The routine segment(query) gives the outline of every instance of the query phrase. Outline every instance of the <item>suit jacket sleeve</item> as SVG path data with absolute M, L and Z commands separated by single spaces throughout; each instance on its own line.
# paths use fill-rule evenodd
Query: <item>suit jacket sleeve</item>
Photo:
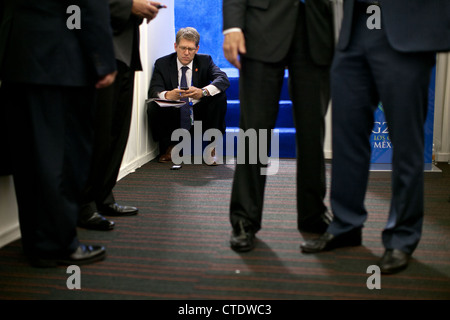
M 109 0 L 109 5 L 111 16 L 111 24 L 115 33 L 119 32 L 125 28 L 130 18 L 133 0 Z
M 297 15 L 299 0 L 224 0 L 223 3 L 223 26 L 224 30 L 235 27 L 241 28 L 244 34 L 246 43 L 246 57 L 260 61 L 267 62 L 277 62 L 281 61 L 289 50 L 293 37 Z
M 245 14 L 247 5 L 245 0 L 223 0 L 223 30 L 235 27 L 239 28 L 244 29 L 245 25 Z
M 170 72 L 168 63 L 164 63 L 166 59 L 161 58 L 156 61 L 154 67 L 153 74 L 152 76 L 148 93 L 148 98 L 157 98 L 159 93 L 163 91 L 175 89 L 169 87 L 169 80 L 165 80 Z
M 111 25 L 113 29 L 113 36 L 114 48 L 116 56 L 116 59 L 124 63 L 135 71 L 142 70 L 139 48 L 139 26 L 143 21 L 143 19 L 133 14 L 132 11 L 133 0 L 108 0 L 111 14 Z
M 286 55 L 291 47 L 299 14 L 300 0 L 223 0 L 223 30 L 238 27 L 242 29 L 245 36 L 247 57 L 255 60 L 272 63 L 281 61 Z M 311 55 L 315 63 L 322 65 L 329 65 L 333 56 L 334 46 L 334 36 L 332 12 L 329 0 L 306 0 L 306 6 L 307 40 L 310 45 Z
M 416 0 L 412 1 L 408 0 L 380 0 L 381 6 L 381 13 L 385 31 L 390 45 L 396 50 L 403 52 L 429 52 L 450 51 L 450 1 L 446 0 Z M 354 5 L 356 0 L 345 0 L 344 5 L 344 17 L 340 34 L 338 46 L 340 50 L 345 50 L 348 46 L 350 42 L 353 18 Z
M 446 51 L 450 50 L 450 0 L 398 0 L 394 1 L 390 0 L 381 0 L 381 14 L 385 23 L 386 32 L 389 42 L 394 49 L 404 52 L 421 52 L 428 51 L 433 52 Z
M 221 92 L 224 92 L 230 85 L 230 83 L 227 74 L 223 71 L 214 63 L 212 58 L 208 55 L 207 57 L 208 61 L 208 78 L 211 83 L 208 83 L 218 88 Z M 202 85 L 203 88 L 206 85 Z
M 315 62 L 319 65 L 330 65 L 334 54 L 335 40 L 334 36 L 333 13 L 331 5 L 329 0 L 308 0 L 305 2 L 306 10 L 306 18 L 308 42 L 310 46 L 310 52 Z
M 110 24 L 110 13 L 107 0 L 98 0 L 94 1 L 90 0 L 75 0 L 70 3 L 80 6 L 81 12 L 81 29 L 79 35 L 80 40 L 84 50 L 87 54 L 90 61 L 94 67 L 97 76 L 102 76 L 110 73 L 116 70 L 116 65 L 112 37 L 112 32 Z
M 111 24 L 113 28 L 114 34 L 122 32 L 127 26 L 131 19 L 135 24 L 139 25 L 143 22 L 143 18 L 138 17 L 133 15 L 131 11 L 132 10 L 133 0 L 109 0 L 109 4 L 111 16 Z
M 5 5 L 3 1 L 0 1 L 0 73 L 2 64 L 8 36 L 9 34 L 11 15 L 10 10 L 6 11 L 6 9 Z M 0 76 L 1 78 L 1 73 Z

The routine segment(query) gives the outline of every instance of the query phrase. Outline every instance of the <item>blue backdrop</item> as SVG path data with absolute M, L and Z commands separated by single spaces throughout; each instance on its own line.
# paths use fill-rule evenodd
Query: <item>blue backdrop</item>
M 199 53 L 205 53 L 211 55 L 215 64 L 221 68 L 229 68 L 233 66 L 224 58 L 222 47 L 223 42 L 222 27 L 222 0 L 210 0 L 206 1 L 202 0 L 175 0 L 175 32 L 184 27 L 194 27 L 199 32 L 201 37 Z

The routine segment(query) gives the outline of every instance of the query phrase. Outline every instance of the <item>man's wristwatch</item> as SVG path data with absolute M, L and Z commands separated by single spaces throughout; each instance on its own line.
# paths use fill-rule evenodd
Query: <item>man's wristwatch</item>
M 203 88 L 202 91 L 202 96 L 205 97 L 209 95 L 208 91 L 207 90 Z

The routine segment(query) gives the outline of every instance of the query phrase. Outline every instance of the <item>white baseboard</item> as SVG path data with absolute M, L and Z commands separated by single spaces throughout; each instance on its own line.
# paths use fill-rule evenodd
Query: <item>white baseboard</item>
M 150 152 L 138 158 L 127 164 L 123 165 L 122 166 L 119 173 L 118 177 L 118 181 L 129 174 L 134 172 L 134 171 L 153 159 L 157 157 L 158 153 L 157 149 L 155 149 Z
M 446 162 L 450 163 L 450 153 L 439 152 L 437 153 L 436 154 L 436 161 L 439 162 Z
M 8 244 L 21 238 L 19 223 L 17 221 L 17 223 L 13 225 L 8 228 L 3 229 L 0 234 L 0 248 Z

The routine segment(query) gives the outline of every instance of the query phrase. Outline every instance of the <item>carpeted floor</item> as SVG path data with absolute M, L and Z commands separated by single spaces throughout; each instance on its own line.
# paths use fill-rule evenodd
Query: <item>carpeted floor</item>
M 133 300 L 149 299 L 170 300 L 266 300 L 270 299 L 293 300 L 312 300 L 433 299 L 450 300 L 450 165 L 442 163 L 438 164 L 443 173 L 426 173 L 426 210 L 423 237 L 408 269 L 396 275 L 381 277 L 381 289 L 369 289 L 367 283 L 372 274 L 367 272 L 368 267 L 376 263 L 384 250 L 381 243 L 381 232 L 386 222 L 390 198 L 390 178 L 388 173 L 372 173 L 366 200 L 369 215 L 363 234 L 363 247 L 345 248 L 319 254 L 302 254 L 299 249 L 300 242 L 312 234 L 301 234 L 296 230 L 295 187 L 295 160 L 282 160 L 279 173 L 268 178 L 264 211 L 263 228 L 257 235 L 257 246 L 254 251 L 243 254 L 234 253 L 228 246 L 230 231 L 228 211 L 234 164 L 212 167 L 201 165 L 185 165 L 179 171 L 169 170 L 170 165 L 152 161 L 120 181 L 114 192 L 119 203 L 138 206 L 141 212 L 136 216 L 115 218 L 116 230 L 105 232 L 79 229 L 79 238 L 86 244 L 100 244 L 106 246 L 108 255 L 105 261 L 81 267 L 81 290 L 68 290 L 66 283 L 70 275 L 64 266 L 53 269 L 38 269 L 28 266 L 22 254 L 19 240 L 0 249 L 0 299 L 7 300 L 15 299 L 62 300 L 82 299 Z M 327 178 L 329 186 L 331 166 L 327 163 Z

